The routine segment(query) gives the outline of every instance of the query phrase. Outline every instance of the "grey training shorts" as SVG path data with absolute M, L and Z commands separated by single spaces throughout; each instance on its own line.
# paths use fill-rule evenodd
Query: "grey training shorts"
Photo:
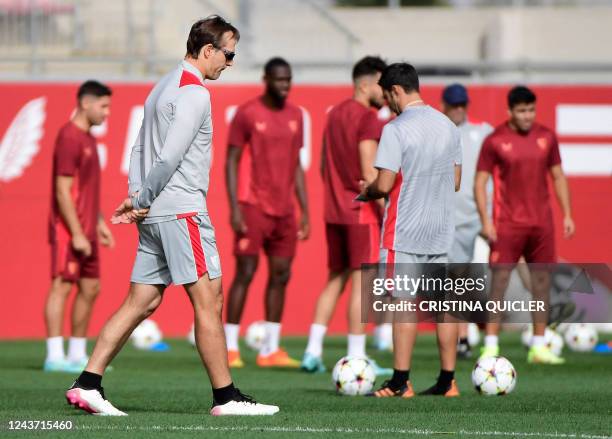
M 188 213 L 177 215 L 177 219 L 149 224 L 138 224 L 139 238 L 139 244 L 130 282 L 145 284 L 181 285 L 195 282 L 207 272 L 210 279 L 221 277 L 220 261 L 214 233 L 214 229 L 207 214 Z
M 462 224 L 456 226 L 454 235 L 454 239 L 451 250 L 449 254 L 449 261 L 452 263 L 471 263 L 473 259 L 476 239 L 482 228 L 479 218 L 477 220 Z

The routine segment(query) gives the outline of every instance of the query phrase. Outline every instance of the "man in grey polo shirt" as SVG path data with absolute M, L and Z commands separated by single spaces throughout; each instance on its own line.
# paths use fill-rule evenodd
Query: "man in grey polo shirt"
M 460 134 L 457 128 L 446 116 L 424 103 L 420 96 L 418 75 L 414 67 L 405 63 L 396 63 L 386 68 L 379 81 L 390 107 L 399 116 L 384 127 L 374 166 L 380 170 L 376 180 L 362 191 L 361 198 L 368 200 L 387 197 L 381 244 L 381 262 L 387 264 L 387 270 L 393 269 L 396 264 L 446 263 L 448 253 L 452 245 L 454 230 L 454 204 L 455 192 L 459 190 L 461 175 L 461 155 Z M 406 399 L 415 395 L 409 377 L 412 352 L 416 337 L 417 323 L 404 323 L 394 322 L 394 373 L 392 379 L 384 383 L 374 396 L 379 397 L 398 396 Z M 441 361 L 441 370 L 436 384 L 419 394 L 452 397 L 460 395 L 454 379 L 457 334 L 456 323 L 438 323 L 437 330 Z

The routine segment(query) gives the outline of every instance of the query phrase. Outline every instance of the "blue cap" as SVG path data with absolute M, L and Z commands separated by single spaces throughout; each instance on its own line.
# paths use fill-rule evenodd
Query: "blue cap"
M 442 98 L 445 103 L 449 105 L 466 105 L 469 101 L 468 94 L 466 88 L 460 84 L 456 83 L 448 86 L 443 90 Z

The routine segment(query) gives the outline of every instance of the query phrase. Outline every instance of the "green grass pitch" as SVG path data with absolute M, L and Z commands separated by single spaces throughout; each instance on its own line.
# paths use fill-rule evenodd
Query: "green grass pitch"
M 96 437 L 129 438 L 173 437 L 279 437 L 412 437 L 515 438 L 603 438 L 612 436 L 612 356 L 565 352 L 568 363 L 562 366 L 534 366 L 526 364 L 526 354 L 517 334 L 507 334 L 502 337 L 502 353 L 512 361 L 518 372 L 518 382 L 514 393 L 501 397 L 480 397 L 472 388 L 470 374 L 474 361 L 459 361 L 456 377 L 462 394 L 460 398 L 417 397 L 410 400 L 339 396 L 335 394 L 329 374 L 309 375 L 296 370 L 261 370 L 254 365 L 255 355 L 244 346 L 242 351 L 247 367 L 233 372 L 236 384 L 245 392 L 262 401 L 278 404 L 282 411 L 274 417 L 237 418 L 214 418 L 208 415 L 212 394 L 195 350 L 183 340 L 170 340 L 171 351 L 165 353 L 141 352 L 128 345 L 113 363 L 115 370 L 105 376 L 103 384 L 108 398 L 119 408 L 129 413 L 127 418 L 102 418 L 87 415 L 67 405 L 63 393 L 75 377 L 68 374 L 50 374 L 41 372 L 44 350 L 43 341 L 0 342 L 0 437 Z M 419 336 L 411 376 L 416 392 L 433 383 L 439 369 L 434 337 L 428 334 Z M 71 420 L 74 426 L 73 431 L 10 431 L 10 420 Z M 331 337 L 326 341 L 325 359 L 329 369 L 345 352 L 345 338 Z M 285 338 L 284 345 L 293 356 L 300 359 L 305 345 L 305 338 Z M 385 352 L 372 355 L 384 366 L 392 365 L 392 353 Z

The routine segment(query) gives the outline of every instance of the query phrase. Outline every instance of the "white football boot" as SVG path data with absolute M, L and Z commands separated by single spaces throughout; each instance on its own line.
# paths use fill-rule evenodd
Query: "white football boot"
M 273 405 L 269 405 L 258 403 L 247 395 L 242 394 L 238 389 L 236 398 L 222 405 L 213 405 L 209 413 L 214 416 L 252 416 L 273 415 L 279 412 L 279 407 Z
M 105 399 L 103 389 L 97 390 L 95 389 L 87 390 L 77 387 L 71 387 L 66 393 L 66 399 L 68 404 L 94 415 L 105 416 L 127 416 L 127 414 L 114 407 L 109 401 Z

